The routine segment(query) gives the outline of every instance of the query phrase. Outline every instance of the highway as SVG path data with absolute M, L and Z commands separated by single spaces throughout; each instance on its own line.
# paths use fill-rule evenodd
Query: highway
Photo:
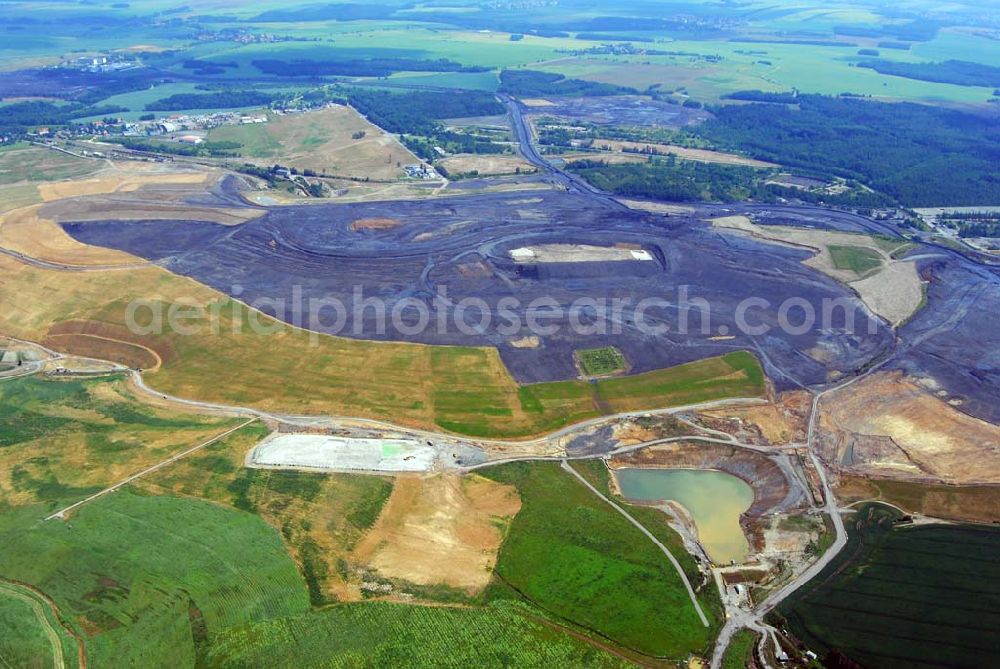
M 824 512 L 830 519 L 836 535 L 833 543 L 823 555 L 793 580 L 772 594 L 751 611 L 727 607 L 728 619 L 717 639 L 711 662 L 711 669 L 719 669 L 726 650 L 735 632 L 744 627 L 760 632 L 771 631 L 762 619 L 782 601 L 818 574 L 840 553 L 847 540 L 846 530 L 824 468 L 814 450 L 816 426 L 820 401 L 826 394 L 843 388 L 864 378 L 883 366 L 899 353 L 899 349 L 893 354 L 867 369 L 864 373 L 814 394 L 809 419 L 807 446 L 810 459 L 817 471 L 822 485 L 825 503 Z M 534 147 L 530 129 L 524 118 L 520 104 L 508 96 L 500 96 L 508 109 L 522 157 L 550 175 L 568 190 L 587 195 L 605 204 L 620 208 L 625 206 L 612 196 L 595 188 L 580 177 L 558 169 L 545 160 Z M 755 214 L 776 214 L 799 220 L 815 218 L 831 219 L 877 233 L 900 236 L 895 228 L 852 213 L 811 206 L 784 206 L 741 204 L 721 206 L 708 205 L 701 208 L 709 212 Z M 953 250 L 949 250 L 951 254 L 962 256 Z M 564 461 L 563 466 L 573 472 Z
M 768 613 L 821 572 L 846 546 L 847 533 L 823 464 L 814 452 L 820 403 L 825 396 L 859 381 L 880 369 L 903 352 L 930 336 L 945 332 L 954 319 L 962 317 L 961 308 L 952 317 L 921 337 L 901 344 L 889 355 L 859 374 L 822 390 L 814 389 L 806 442 L 809 457 L 819 476 L 824 497 L 823 513 L 829 517 L 835 533 L 834 541 L 825 553 L 796 577 L 750 610 L 728 608 L 728 618 L 715 644 L 710 667 L 717 669 L 734 634 L 744 627 L 764 633 L 771 630 L 763 620 Z M 401 432 L 436 441 L 461 440 L 457 435 L 409 428 L 383 421 L 345 416 L 297 416 L 273 414 L 248 407 L 229 406 L 170 396 L 149 387 L 139 372 L 130 371 L 136 389 L 159 400 L 220 414 L 245 416 L 252 420 L 260 419 L 297 425 L 336 424 L 362 425 L 386 431 Z M 628 208 L 613 196 L 597 189 L 578 176 L 555 167 L 540 154 L 535 145 L 520 103 L 508 96 L 501 95 L 510 117 L 520 155 L 567 191 L 582 194 L 608 208 L 619 209 Z M 847 212 L 806 205 L 768 205 L 748 203 L 728 205 L 698 205 L 698 210 L 708 215 L 738 214 L 771 215 L 802 221 L 821 218 L 882 234 L 899 235 L 893 226 Z M 566 436 L 606 422 L 641 415 L 673 414 L 691 410 L 761 401 L 757 397 L 728 400 L 652 411 L 632 412 L 600 417 L 572 425 L 540 437 L 518 441 L 479 439 L 466 441 L 484 445 L 529 447 L 549 445 Z M 90 497 L 53 514 L 49 518 L 62 518 L 76 508 L 224 437 L 227 432 L 126 479 Z M 146 265 L 69 266 L 29 257 L 12 250 L 0 248 L 0 252 L 29 265 L 65 271 L 94 271 L 138 268 Z M 563 466 L 603 499 L 635 523 L 624 510 L 599 492 L 569 466 L 565 456 L 526 456 L 491 461 L 467 467 L 467 471 L 516 460 L 560 460 Z M 995 271 L 949 247 L 931 244 L 936 250 L 960 258 L 963 262 L 979 267 L 978 272 L 996 280 Z M 755 448 L 729 439 L 694 435 L 661 440 L 657 444 L 685 438 Z M 703 622 L 708 623 L 686 578 L 685 582 L 694 605 Z M 683 576 L 682 571 L 664 546 L 656 542 Z M 975 297 L 974 286 L 963 299 L 961 306 Z M 628 448 L 646 448 L 654 443 L 650 442 Z
M 547 173 L 553 181 L 570 192 L 584 194 L 608 206 L 618 209 L 627 209 L 627 206 L 618 201 L 615 197 L 593 186 L 580 176 L 559 169 L 554 166 L 541 155 L 535 147 L 530 127 L 524 117 L 521 104 L 516 100 L 500 93 L 499 97 L 508 108 L 508 112 L 515 135 L 519 153 L 522 157 L 543 172 Z

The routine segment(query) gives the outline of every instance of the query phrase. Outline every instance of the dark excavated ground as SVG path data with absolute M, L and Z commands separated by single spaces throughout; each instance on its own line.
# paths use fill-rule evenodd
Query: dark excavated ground
M 294 296 L 336 298 L 348 305 L 344 327 L 333 329 L 334 313 L 328 309 L 318 330 L 361 338 L 497 346 L 516 379 L 528 383 L 576 376 L 572 350 L 614 344 L 627 356 L 634 374 L 743 348 L 756 351 L 779 388 L 823 382 L 834 372 L 851 372 L 890 350 L 894 338 L 890 329 L 875 321 L 869 336 L 868 317 L 858 310 L 855 334 L 846 331 L 843 310 L 836 310 L 828 328 L 818 324 L 801 334 L 788 334 L 777 327 L 777 305 L 789 298 L 804 299 L 820 313 L 822 299 L 856 298 L 841 285 L 800 264 L 807 252 L 761 244 L 746 237 L 719 234 L 697 219 L 672 218 L 621 209 L 587 197 L 554 191 L 481 195 L 434 200 L 274 208 L 262 217 L 236 227 L 189 221 L 90 222 L 65 225 L 69 233 L 85 243 L 112 247 L 163 263 L 171 271 L 191 277 L 293 323 L 309 326 L 309 319 L 293 310 Z M 539 297 L 566 306 L 580 298 L 631 300 L 632 306 L 649 297 L 667 300 L 646 310 L 646 323 L 670 327 L 666 333 L 640 332 L 626 308 L 621 317 L 605 323 L 610 333 L 581 334 L 574 332 L 569 315 L 540 321 L 559 330 L 542 336 L 538 348 L 516 348 L 511 342 L 534 333 L 526 324 L 528 305 Z M 542 243 L 630 244 L 651 252 L 655 262 L 595 262 L 525 267 L 510 261 L 509 249 Z M 354 309 L 366 298 L 383 299 L 390 309 L 410 298 L 439 307 L 449 326 L 439 331 L 435 321 L 418 333 L 379 328 L 373 308 L 365 308 L 355 320 Z M 454 324 L 455 305 L 465 298 L 480 298 L 493 312 L 504 298 L 518 300 L 520 306 L 509 310 L 523 325 L 518 331 L 504 331 L 510 319 L 497 316 L 484 325 L 478 308 L 465 309 L 461 329 Z M 770 325 L 768 334 L 742 334 L 735 325 L 735 309 L 746 298 L 768 299 L 773 308 L 750 308 L 746 320 L 752 325 Z M 691 308 L 687 332 L 680 332 L 680 287 L 689 286 L 689 299 L 702 298 L 712 307 L 704 322 L 701 309 Z M 389 229 L 353 231 L 354 220 L 395 219 L 401 224 Z M 585 304 L 572 316 L 585 325 L 600 325 L 597 315 L 606 311 Z M 434 296 L 446 290 L 447 303 Z M 535 304 L 533 314 L 547 311 Z M 401 311 L 412 319 L 414 309 Z
M 711 117 L 710 113 L 704 110 L 691 108 L 638 96 L 625 95 L 623 96 L 611 96 L 572 98 L 551 97 L 546 99 L 554 104 L 528 108 L 529 114 L 539 117 L 553 117 L 605 125 L 637 126 L 679 128 L 701 122 Z

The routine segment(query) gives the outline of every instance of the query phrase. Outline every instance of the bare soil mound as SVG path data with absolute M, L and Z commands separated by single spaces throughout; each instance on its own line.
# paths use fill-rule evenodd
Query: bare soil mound
M 819 443 L 821 457 L 848 473 L 916 480 L 931 480 L 952 483 L 1000 483 L 1000 427 L 967 415 L 941 397 L 898 372 L 877 374 L 825 398 L 821 404 Z
M 368 230 L 379 230 L 392 229 L 402 225 L 402 222 L 396 219 L 388 218 L 366 218 L 354 220 L 350 225 L 349 229 L 354 232 L 358 232 Z
M 489 582 L 506 526 L 522 506 L 515 488 L 474 475 L 464 477 L 443 474 L 430 477 L 404 476 L 398 478 L 391 496 L 374 527 L 358 544 L 353 556 L 360 562 L 365 562 L 385 576 L 421 585 L 444 584 L 473 593 L 485 587 Z

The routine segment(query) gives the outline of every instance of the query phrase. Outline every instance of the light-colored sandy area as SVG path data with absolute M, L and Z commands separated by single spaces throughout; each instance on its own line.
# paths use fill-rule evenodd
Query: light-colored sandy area
M 820 426 L 821 430 L 820 449 L 824 459 L 854 473 L 924 479 L 930 478 L 952 483 L 1000 483 L 1000 427 L 969 416 L 898 372 L 880 373 L 824 398 L 821 404 Z
M 729 407 L 707 410 L 698 415 L 708 419 L 735 419 L 739 421 L 735 429 L 726 429 L 726 425 L 709 424 L 710 427 L 733 433 L 745 441 L 751 440 L 758 441 L 739 432 L 748 427 L 757 432 L 768 444 L 783 445 L 795 442 L 802 442 L 806 439 L 807 420 L 806 416 L 811 404 L 811 395 L 805 392 L 795 391 L 781 394 L 775 401 L 767 404 L 742 407 Z
M 403 225 L 401 220 L 389 218 L 368 218 L 364 219 L 358 219 L 354 221 L 349 225 L 349 229 L 356 232 L 366 230 L 378 230 L 391 229 Z
M 38 216 L 38 205 L 16 210 L 0 217 L 0 246 L 36 259 L 69 265 L 128 265 L 147 262 L 145 260 L 124 252 L 105 248 L 87 245 L 73 239 L 58 224 L 51 220 Z
M 489 583 L 506 527 L 520 509 L 521 503 L 515 488 L 474 475 L 439 474 L 429 477 L 406 475 L 397 478 L 392 494 L 375 525 L 360 541 L 353 555 L 355 561 L 368 564 L 384 576 L 422 585 L 444 584 L 471 592 L 479 591 Z
M 45 202 L 86 195 L 107 194 L 117 192 L 132 192 L 147 184 L 206 184 L 217 175 L 207 171 L 145 172 L 139 171 L 142 164 L 127 162 L 118 164 L 115 171 L 97 177 L 79 180 L 43 183 L 38 184 L 38 189 Z
M 509 341 L 510 346 L 519 349 L 532 349 L 537 348 L 540 344 L 540 338 L 536 335 L 531 335 L 514 339 Z
M 711 219 L 713 226 L 742 232 L 763 240 L 810 250 L 815 254 L 803 263 L 851 287 L 871 310 L 895 326 L 905 321 L 919 308 L 923 301 L 923 286 L 914 262 L 892 259 L 890 250 L 886 250 L 868 235 L 781 226 L 758 226 L 745 216 L 729 216 Z M 852 270 L 836 268 L 830 252 L 829 246 L 846 246 L 861 247 L 872 251 L 881 257 L 882 266 L 861 278 Z
M 442 166 L 450 175 L 477 173 L 482 176 L 513 174 L 517 173 L 528 174 L 538 171 L 531 163 L 516 155 L 461 154 L 456 154 L 439 160 L 434 164 Z
M 615 153 L 627 152 L 626 155 L 639 155 L 643 160 L 649 155 L 664 155 L 672 154 L 681 159 L 703 162 L 763 168 L 778 167 L 775 164 L 742 156 L 705 149 L 690 148 L 667 144 L 661 144 L 614 140 L 598 139 L 593 142 L 592 148 Z M 635 151 L 646 151 L 646 153 L 636 154 Z
M 392 135 L 385 132 L 369 122 L 350 106 L 334 105 L 329 107 L 309 112 L 284 115 L 268 114 L 268 123 L 221 127 L 210 131 L 209 139 L 213 141 L 236 141 L 243 145 L 243 160 L 266 166 L 278 163 L 303 170 L 310 169 L 320 174 L 366 178 L 374 180 L 392 180 L 403 176 L 403 165 L 421 162 Z
M 436 449 L 411 439 L 360 439 L 308 434 L 276 434 L 270 436 L 254 448 L 249 457 L 250 464 L 261 466 L 316 469 L 334 471 L 420 472 L 431 470 L 436 458 Z
M 535 108 L 557 106 L 554 102 L 541 98 L 526 98 L 521 100 L 522 104 L 528 107 Z
M 670 215 L 686 215 L 694 212 L 694 208 L 688 206 L 629 199 L 619 199 L 618 201 L 632 209 Z
M 533 246 L 513 249 L 508 253 L 514 261 L 523 264 L 590 262 L 631 261 L 650 262 L 654 260 L 652 256 L 647 250 L 624 248 L 614 246 L 610 247 L 576 244 L 541 244 Z

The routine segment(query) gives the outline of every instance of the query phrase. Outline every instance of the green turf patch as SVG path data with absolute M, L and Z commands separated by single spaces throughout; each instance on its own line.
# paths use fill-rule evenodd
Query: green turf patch
M 754 647 L 758 638 L 758 634 L 748 629 L 742 629 L 733 636 L 722 660 L 722 669 L 744 669 L 751 666 L 751 659 Z
M 704 652 L 711 639 L 711 630 L 702 625 L 677 572 L 658 548 L 623 517 L 555 463 L 516 463 L 486 470 L 484 476 L 517 486 L 523 504 L 500 551 L 495 577 L 485 595 L 488 600 L 515 599 L 531 602 L 551 615 L 574 624 L 597 638 L 607 638 L 627 649 L 646 655 L 678 660 L 693 652 Z
M 614 346 L 598 348 L 577 350 L 575 355 L 584 374 L 588 376 L 605 376 L 626 370 L 627 364 L 623 354 Z
M 834 266 L 838 269 L 852 271 L 857 275 L 862 276 L 882 266 L 881 256 L 875 251 L 869 248 L 844 245 L 830 245 L 828 246 Z

